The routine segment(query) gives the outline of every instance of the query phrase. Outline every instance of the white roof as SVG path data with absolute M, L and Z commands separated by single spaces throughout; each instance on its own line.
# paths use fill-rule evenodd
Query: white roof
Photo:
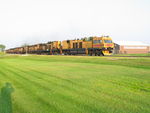
M 115 41 L 113 42 L 119 45 L 133 46 L 150 46 L 150 45 L 140 41 Z

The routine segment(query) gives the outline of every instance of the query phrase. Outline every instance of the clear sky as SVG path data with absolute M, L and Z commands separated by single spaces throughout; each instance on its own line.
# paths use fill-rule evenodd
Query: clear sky
M 115 40 L 140 41 L 150 43 L 150 0 L 0 0 L 0 43 L 6 44 L 7 48 L 19 46 L 25 43 L 32 44 L 41 42 L 45 42 L 53 40 L 61 40 L 79 38 L 91 36 L 96 36 L 107 35 L 111 36 Z

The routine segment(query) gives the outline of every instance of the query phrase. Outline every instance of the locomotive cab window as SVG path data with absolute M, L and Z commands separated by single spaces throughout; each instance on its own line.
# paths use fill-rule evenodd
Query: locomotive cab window
M 105 43 L 112 43 L 112 40 L 104 40 Z

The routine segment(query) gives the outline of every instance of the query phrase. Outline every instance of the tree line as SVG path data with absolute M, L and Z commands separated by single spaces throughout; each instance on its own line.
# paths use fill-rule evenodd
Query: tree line
M 0 52 L 4 52 L 5 48 L 6 48 L 6 46 L 2 44 L 0 44 Z

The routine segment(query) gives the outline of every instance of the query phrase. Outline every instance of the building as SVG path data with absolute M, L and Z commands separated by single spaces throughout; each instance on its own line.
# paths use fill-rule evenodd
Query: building
M 115 41 L 115 46 L 114 53 L 117 54 L 132 54 L 145 53 L 149 53 L 150 51 L 150 45 L 139 41 Z

